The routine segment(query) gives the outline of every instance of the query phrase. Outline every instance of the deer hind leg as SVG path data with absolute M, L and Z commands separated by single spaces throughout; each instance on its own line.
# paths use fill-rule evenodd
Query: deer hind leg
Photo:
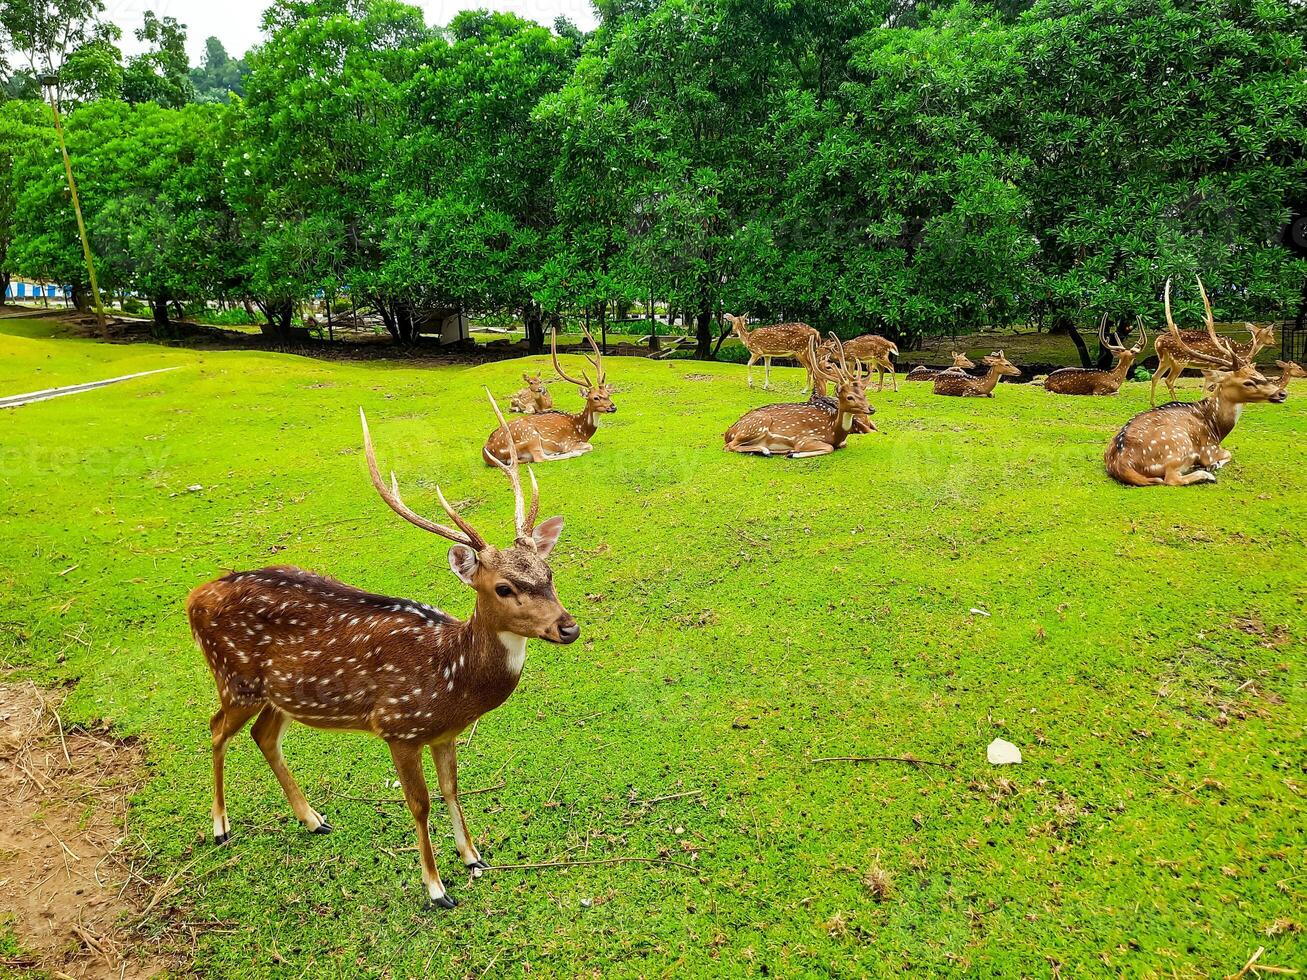
M 891 378 L 892 382 L 893 391 L 897 392 L 897 376 L 893 362 L 887 359 L 886 365 L 886 369 Z
M 1172 362 L 1169 366 L 1168 374 L 1164 380 L 1169 392 L 1169 396 L 1172 401 L 1177 400 L 1176 386 L 1176 382 L 1181 376 L 1186 365 L 1178 362 Z
M 1195 455 L 1183 461 L 1173 461 L 1167 463 L 1163 480 L 1166 485 L 1175 486 L 1184 486 L 1204 482 L 1216 482 L 1216 476 L 1204 468 L 1196 468 L 1184 473 L 1186 466 L 1198 466 L 1199 461 Z
M 769 356 L 763 356 L 764 366 L 764 390 L 770 390 L 770 369 L 772 358 Z
M 213 758 L 214 792 L 212 811 L 214 840 L 218 844 L 224 843 L 232 836 L 225 803 L 224 782 L 225 754 L 228 743 L 260 709 L 261 705 L 251 706 L 236 706 L 220 708 L 212 717 L 210 722 Z
M 429 747 L 437 769 L 440 790 L 450 815 L 457 849 L 465 865 L 478 874 L 489 867 L 482 859 L 479 852 L 472 842 L 458 795 L 456 747 L 452 740 L 444 743 L 434 743 Z
M 446 909 L 454 908 L 457 903 L 448 895 L 438 872 L 431 844 L 429 828 L 430 795 L 422 765 L 422 744 L 390 741 L 389 746 L 398 777 L 416 826 L 423 880 L 430 904 L 436 907 Z
M 816 437 L 806 437 L 799 440 L 789 454 L 790 458 L 804 458 L 823 455 L 834 452 L 835 446 Z
M 282 739 L 291 719 L 286 713 L 271 705 L 266 705 L 252 728 L 252 735 L 280 784 L 295 815 L 311 833 L 326 834 L 332 829 L 325 817 L 310 806 L 286 764 L 281 745 Z

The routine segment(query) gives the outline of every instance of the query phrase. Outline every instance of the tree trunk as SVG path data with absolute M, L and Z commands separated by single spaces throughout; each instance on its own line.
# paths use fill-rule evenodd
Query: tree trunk
M 0 271 L 0 304 L 4 304 L 11 282 L 11 277 L 8 272 Z
M 696 358 L 704 360 L 712 359 L 713 353 L 712 348 L 713 338 L 711 329 L 712 313 L 711 302 L 705 297 L 701 302 L 700 308 L 696 318 Z
M 416 340 L 416 329 L 413 316 L 413 310 L 411 304 L 404 302 L 396 303 L 395 317 L 398 336 L 403 344 L 413 344 Z
M 289 343 L 291 336 L 291 323 L 293 312 L 293 304 L 291 300 L 277 301 L 255 300 L 267 321 L 261 328 L 263 335 L 271 338 L 281 344 Z
M 1081 367 L 1090 368 L 1093 363 L 1086 345 L 1070 317 L 1064 314 L 1057 314 L 1054 319 L 1050 334 L 1065 333 L 1072 341 L 1076 347 L 1081 361 Z
M 170 325 L 168 311 L 168 300 L 157 297 L 152 297 L 149 301 L 149 305 L 152 312 L 154 328 L 158 331 L 165 332 L 169 329 Z
M 74 307 L 79 311 L 85 313 L 90 312 L 92 307 L 89 286 L 88 284 L 74 284 L 72 287 L 72 296 Z
M 539 305 L 533 301 L 529 301 L 522 307 L 522 319 L 529 352 L 534 355 L 542 353 L 544 348 L 543 314 Z

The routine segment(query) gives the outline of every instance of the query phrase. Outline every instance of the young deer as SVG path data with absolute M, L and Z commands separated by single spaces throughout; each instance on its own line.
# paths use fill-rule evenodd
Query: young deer
M 915 366 L 905 377 L 905 381 L 916 382 L 932 382 L 939 374 L 950 373 L 954 374 L 963 373 L 974 368 L 975 364 L 968 358 L 964 352 L 950 351 L 953 362 L 948 368 L 940 369 L 934 369 L 921 365 Z
M 1178 338 L 1170 331 L 1157 335 L 1154 344 L 1159 366 L 1153 376 L 1150 388 L 1150 404 L 1155 405 L 1157 383 L 1160 379 L 1165 382 L 1172 400 L 1176 398 L 1175 382 L 1194 359 L 1185 356 L 1185 349 L 1199 351 L 1209 357 L 1224 358 L 1225 348 L 1216 344 L 1214 331 L 1199 330 L 1195 331 L 1179 331 Z M 1231 344 L 1232 351 L 1242 360 L 1251 362 L 1260 350 L 1274 343 L 1274 329 L 1272 325 L 1260 327 L 1250 323 L 1244 323 L 1250 333 L 1250 341 L 1245 344 Z M 1201 291 L 1206 301 L 1205 290 Z
M 897 379 L 895 366 L 891 358 L 898 356 L 898 348 L 894 343 L 883 337 L 869 333 L 843 343 L 846 356 L 852 359 L 860 375 L 865 371 L 869 382 L 871 364 L 875 366 L 878 374 L 878 391 L 883 391 L 883 376 L 888 372 L 892 379 L 893 390 L 897 392 Z
M 992 397 L 992 392 L 1001 375 L 1019 377 L 1021 372 L 1004 356 L 1004 351 L 1000 350 L 982 358 L 982 363 L 988 367 L 988 372 L 980 378 L 949 372 L 942 372 L 934 378 L 934 394 L 964 397 Z
M 1281 391 L 1286 391 L 1291 380 L 1295 378 L 1307 378 L 1307 370 L 1295 362 L 1276 359 L 1276 364 L 1281 370 L 1281 375 L 1277 381 L 1277 385 Z
M 553 408 L 552 398 L 543 379 L 542 371 L 532 375 L 524 373 L 522 377 L 528 386 L 512 394 L 510 401 L 510 411 L 521 414 L 535 414 L 544 412 Z
M 1117 481 L 1130 486 L 1165 485 L 1177 486 L 1216 481 L 1212 471 L 1228 463 L 1233 456 L 1220 444 L 1234 428 L 1244 404 L 1260 402 L 1282 403 L 1288 397 L 1280 383 L 1269 381 L 1248 360 L 1237 352 L 1236 345 L 1217 337 L 1208 299 L 1199 282 L 1207 312 L 1207 332 L 1212 349 L 1224 351 L 1219 357 L 1189 346 L 1173 321 L 1170 308 L 1170 279 L 1165 288 L 1166 318 L 1176 353 L 1203 366 L 1210 382 L 1206 396 L 1199 402 L 1171 402 L 1136 415 L 1110 441 L 1103 456 L 1107 472 Z
M 799 360 L 807 348 L 810 339 L 815 342 L 819 335 L 815 329 L 804 323 L 793 322 L 761 327 L 749 331 L 747 316 L 724 314 L 725 319 L 732 323 L 732 331 L 742 342 L 750 354 L 748 365 L 748 385 L 752 387 L 752 365 L 761 358 L 764 362 L 764 391 L 770 388 L 769 376 L 771 360 L 777 356 Z
M 551 352 L 556 372 L 563 381 L 577 386 L 586 404 L 582 411 L 574 414 L 551 409 L 513 420 L 505 427 L 496 428 L 488 437 L 483 450 L 483 457 L 489 466 L 508 461 L 515 445 L 518 458 L 525 462 L 541 462 L 571 458 L 590 452 L 594 448 L 589 441 L 597 430 L 599 415 L 613 413 L 617 410 L 611 399 L 611 387 L 606 383 L 601 352 L 587 329 L 584 334 L 595 355 L 585 355 L 597 374 L 594 383 L 583 370 L 581 380 L 569 377 L 558 363 L 555 333 L 551 335 Z
M 1110 352 L 1116 360 L 1111 370 L 1075 368 L 1063 368 L 1053 371 L 1044 382 L 1044 388 L 1052 393 L 1070 395 L 1113 395 L 1117 393 L 1147 340 L 1146 330 L 1141 319 L 1137 320 L 1140 337 L 1134 347 L 1128 348 L 1120 344 L 1118 336 L 1116 345 L 1110 342 L 1105 332 L 1107 318 L 1106 313 L 1100 323 L 1099 338 L 1102 346 Z
M 726 431 L 724 438 L 727 451 L 799 458 L 828 454 L 844 446 L 858 414 L 870 414 L 862 381 L 849 367 L 841 349 L 839 367 L 832 373 L 827 375 L 817 356 L 815 339 L 811 339 L 809 358 L 815 378 L 836 384 L 837 411 L 833 414 L 814 404 L 777 404 L 756 408 L 748 412 Z
M 276 776 L 297 818 L 314 834 L 331 830 L 322 813 L 310 806 L 285 763 L 280 743 L 292 719 L 315 728 L 369 732 L 386 741 L 416 826 L 423 881 L 432 905 L 454 908 L 437 870 L 428 829 L 430 802 L 421 754 L 429 746 L 461 859 L 475 874 L 487 867 L 473 843 L 459 803 L 455 739 L 471 722 L 504 702 L 517 686 L 530 637 L 566 645 L 576 640 L 581 629 L 557 599 L 547 559 L 563 528 L 559 516 L 535 525 L 540 496 L 533 473 L 531 507 L 525 507 L 517 457 L 500 466 L 510 482 L 515 502 L 515 542 L 503 551 L 492 546 L 436 490 L 439 501 L 457 527 L 448 527 L 414 513 L 402 501 L 394 475 L 387 486 L 379 472 L 365 417 L 361 411 L 365 452 L 371 480 L 386 504 L 406 521 L 454 542 L 448 556 L 452 572 L 477 592 L 475 610 L 466 622 L 416 601 L 375 595 L 298 568 L 280 566 L 230 574 L 193 590 L 186 603 L 192 631 L 215 679 L 221 707 L 211 719 L 214 779 L 213 830 L 216 843 L 224 843 L 232 834 L 222 786 L 227 743 L 257 714 L 252 735 Z M 507 425 L 487 390 L 502 428 Z
M 839 403 L 829 395 L 829 382 L 825 379 L 838 373 L 832 355 L 833 346 L 828 343 L 818 347 L 810 345 L 799 360 L 807 372 L 810 393 L 807 404 L 820 408 L 834 417 L 839 411 Z M 875 425 L 870 421 L 868 414 L 856 413 L 854 417 L 851 434 L 863 434 L 878 431 Z M 814 370 L 814 363 L 820 365 L 822 373 Z M 869 414 L 875 414 L 875 409 L 871 406 Z

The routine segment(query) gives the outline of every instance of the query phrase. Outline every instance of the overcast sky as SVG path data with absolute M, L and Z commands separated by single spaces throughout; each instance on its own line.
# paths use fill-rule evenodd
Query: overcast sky
M 106 13 L 123 31 L 122 48 L 126 54 L 136 53 L 140 49 L 133 32 L 141 26 L 144 11 L 150 9 L 162 16 L 172 16 L 188 26 L 188 48 L 193 63 L 198 63 L 207 37 L 217 35 L 232 55 L 239 56 L 261 40 L 259 25 L 268 0 L 105 0 Z M 459 10 L 480 7 L 514 12 L 547 25 L 563 13 L 584 29 L 591 29 L 596 22 L 588 0 L 437 0 L 407 0 L 424 10 L 428 24 L 446 24 Z

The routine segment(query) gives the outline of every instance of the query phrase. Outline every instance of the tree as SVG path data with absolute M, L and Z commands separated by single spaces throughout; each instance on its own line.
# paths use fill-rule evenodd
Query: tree
M 10 43 L 23 60 L 31 76 L 52 75 L 58 77 L 56 93 L 61 101 L 82 102 L 116 94 L 122 87 L 121 55 L 115 44 L 122 34 L 116 26 L 100 19 L 104 11 L 103 0 L 0 0 L 0 25 L 8 35 Z
M 15 179 L 15 163 L 32 150 L 33 144 L 44 142 L 47 150 L 52 143 L 49 110 L 39 103 L 16 100 L 0 103 L 0 302 L 7 291 L 14 267 L 10 250 L 17 231 L 18 184 Z
M 232 59 L 217 36 L 206 39 L 205 52 L 201 65 L 190 70 L 190 79 L 197 101 L 208 102 L 226 102 L 231 94 L 243 97 L 245 93 L 245 82 L 249 69 L 246 59 Z
M 147 51 L 130 59 L 124 71 L 123 84 L 123 98 L 132 103 L 151 102 L 170 107 L 179 107 L 193 100 L 194 89 L 189 76 L 189 61 L 185 48 L 187 27 L 168 15 L 161 18 L 147 9 L 144 14 L 144 26 L 135 32 L 137 40 L 148 45 Z

